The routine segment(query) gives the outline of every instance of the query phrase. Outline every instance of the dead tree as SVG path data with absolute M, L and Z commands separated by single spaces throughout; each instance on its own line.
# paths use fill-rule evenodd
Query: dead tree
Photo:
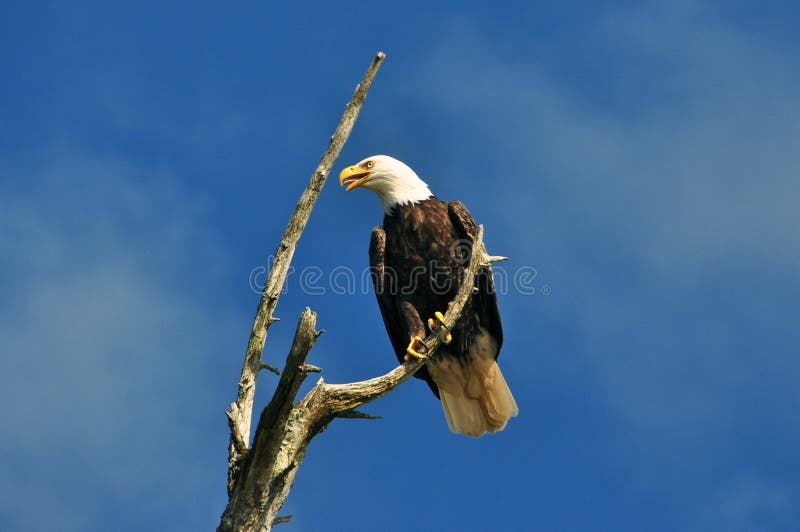
M 385 375 L 364 381 L 345 384 L 328 384 L 321 378 L 302 400 L 294 402 L 300 386 L 309 373 L 322 371 L 307 363 L 308 353 L 321 333 L 315 329 L 317 315 L 308 308 L 300 315 L 292 345 L 282 372 L 262 360 L 262 353 L 269 328 L 276 319 L 274 313 L 296 246 L 327 177 L 354 125 L 373 79 L 385 57 L 380 51 L 375 57 L 347 106 L 330 142 L 299 201 L 279 243 L 257 310 L 247 348 L 236 400 L 227 412 L 230 435 L 227 485 L 229 500 L 218 527 L 218 531 L 269 531 L 273 524 L 288 521 L 291 516 L 279 517 L 278 513 L 285 502 L 310 441 L 336 418 L 375 418 L 356 409 L 386 394 L 415 373 L 426 361 L 416 359 L 402 364 Z M 474 240 L 471 258 L 458 293 L 444 317 L 444 331 L 453 326 L 473 291 L 475 277 L 481 269 L 490 269 L 490 263 L 501 258 L 488 256 L 482 241 L 483 229 L 481 225 Z M 252 445 L 248 447 L 252 417 L 256 378 L 263 368 L 279 374 L 280 380 L 271 399 L 260 415 Z M 443 339 L 435 334 L 426 339 L 429 356 L 434 356 Z

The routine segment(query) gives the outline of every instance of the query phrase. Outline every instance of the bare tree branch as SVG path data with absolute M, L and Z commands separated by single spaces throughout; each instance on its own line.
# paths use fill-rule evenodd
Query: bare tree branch
M 269 327 L 276 319 L 273 315 L 298 241 L 305 227 L 313 207 L 333 165 L 350 134 L 366 98 L 368 91 L 386 54 L 379 52 L 375 57 L 346 107 L 342 117 L 317 167 L 311 176 L 310 181 L 298 202 L 277 249 L 256 313 L 238 386 L 237 397 L 227 414 L 231 434 L 229 448 L 228 473 L 228 494 L 231 495 L 244 458 L 247 454 L 252 420 L 253 402 L 257 376 L 261 369 L 275 369 L 261 361 L 262 353 Z
M 218 529 L 222 531 L 235 530 L 268 530 L 275 521 L 293 482 L 295 472 L 305 453 L 305 446 L 293 449 L 292 456 L 288 456 L 285 439 L 304 430 L 295 413 L 294 401 L 300 386 L 308 374 L 305 369 L 307 354 L 320 334 L 315 330 L 316 314 L 307 307 L 300 317 L 292 346 L 286 360 L 286 364 L 277 388 L 270 402 L 262 412 L 254 438 L 253 447 L 247 456 Z

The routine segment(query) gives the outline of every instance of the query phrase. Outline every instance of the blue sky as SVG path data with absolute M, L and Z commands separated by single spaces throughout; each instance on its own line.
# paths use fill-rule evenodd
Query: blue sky
M 501 434 L 474 440 L 449 434 L 440 407 L 422 382 L 412 381 L 367 408 L 384 421 L 338 421 L 313 443 L 285 509 L 295 517 L 286 530 L 792 530 L 800 518 L 800 328 L 800 226 L 796 215 L 800 186 L 800 87 L 796 7 L 789 3 L 685 2 L 451 3 L 265 5 L 257 2 L 142 3 L 34 2 L 0 7 L 0 285 L 4 299 L 0 309 L 0 530 L 201 530 L 214 528 L 225 505 L 226 407 L 233 398 L 257 296 L 249 287 L 253 273 L 269 256 L 358 79 L 378 49 L 389 55 L 335 171 L 372 153 L 389 153 L 410 164 L 442 199 L 462 199 L 484 225 L 490 252 L 510 256 L 506 270 L 535 267 L 534 295 L 512 290 L 500 300 L 506 337 L 500 363 L 522 411 Z M 299 313 L 311 305 L 325 333 L 309 357 L 330 383 L 358 380 L 386 372 L 394 361 L 372 294 L 303 293 L 300 272 L 307 267 L 364 269 L 370 229 L 381 219 L 379 200 L 363 190 L 345 194 L 333 181 L 325 187 L 300 246 L 264 359 L 281 366 Z M 266 374 L 260 380 L 256 403 L 264 404 L 276 381 Z

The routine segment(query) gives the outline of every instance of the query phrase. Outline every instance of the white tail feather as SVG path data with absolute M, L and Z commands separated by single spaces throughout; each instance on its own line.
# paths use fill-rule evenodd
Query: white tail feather
M 508 386 L 494 358 L 496 351 L 493 339 L 487 333 L 479 336 L 470 352 L 472 356 L 470 360 L 462 365 L 457 359 L 446 355 L 441 357 L 432 364 L 432 376 L 438 387 L 443 408 L 450 430 L 457 433 L 478 437 L 487 432 L 496 432 L 503 429 L 510 418 L 518 415 L 518 407 Z

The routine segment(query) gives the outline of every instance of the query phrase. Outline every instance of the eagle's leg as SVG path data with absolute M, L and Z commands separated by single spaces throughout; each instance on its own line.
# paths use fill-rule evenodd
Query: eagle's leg
M 409 331 L 410 341 L 406 350 L 405 360 L 407 361 L 413 358 L 421 359 L 427 357 L 427 346 L 423 338 L 425 337 L 425 328 L 417 310 L 410 301 L 402 301 L 399 305 L 400 312 L 406 323 L 407 330 Z
M 434 314 L 435 318 L 430 318 L 427 320 L 427 324 L 430 331 L 436 334 L 440 334 L 442 330 L 447 332 L 442 338 L 443 344 L 449 344 L 452 340 L 452 335 L 449 330 L 449 328 L 444 325 L 444 316 L 441 312 L 437 311 Z

